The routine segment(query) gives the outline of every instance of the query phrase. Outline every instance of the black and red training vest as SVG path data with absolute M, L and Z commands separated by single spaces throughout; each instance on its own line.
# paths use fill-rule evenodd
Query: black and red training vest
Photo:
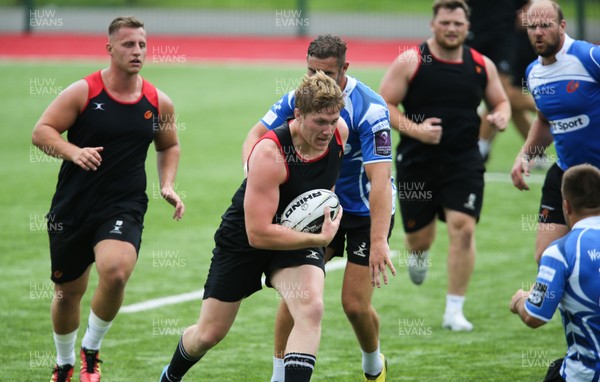
M 443 130 L 440 145 L 429 145 L 403 134 L 397 149 L 397 165 L 401 167 L 434 161 L 449 163 L 467 160 L 481 160 L 478 147 L 480 120 L 477 110 L 483 98 L 488 79 L 483 55 L 463 44 L 463 56 L 461 62 L 449 62 L 436 58 L 431 52 L 425 41 L 418 48 L 419 66 L 410 81 L 407 93 L 402 103 L 407 117 L 415 123 L 421 123 L 426 119 L 432 117 L 440 118 Z
M 87 103 L 72 126 L 67 130 L 67 140 L 78 147 L 103 147 L 101 164 L 96 171 L 85 171 L 70 161 L 63 161 L 58 177 L 58 181 L 49 214 L 65 224 L 78 224 L 90 219 L 99 219 L 108 218 L 115 214 L 128 213 L 142 220 L 147 207 L 145 162 L 149 146 L 158 130 L 159 114 L 158 96 L 156 88 L 150 83 L 144 80 L 139 98 L 132 102 L 124 102 L 114 99 L 105 89 L 100 70 L 84 78 L 89 87 Z

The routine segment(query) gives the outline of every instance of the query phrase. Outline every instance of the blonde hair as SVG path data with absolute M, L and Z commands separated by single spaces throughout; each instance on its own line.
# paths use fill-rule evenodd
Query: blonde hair
M 337 83 L 323 72 L 319 70 L 312 76 L 305 75 L 301 83 L 295 92 L 295 107 L 299 109 L 302 114 L 306 114 L 323 110 L 328 110 L 332 109 L 338 111 L 342 109 L 345 105 L 342 92 Z

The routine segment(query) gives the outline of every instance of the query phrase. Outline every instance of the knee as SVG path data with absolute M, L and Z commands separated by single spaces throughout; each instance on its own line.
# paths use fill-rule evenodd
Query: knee
M 105 284 L 109 289 L 114 290 L 123 290 L 130 276 L 131 272 L 121 267 L 114 265 L 99 271 L 100 282 Z
M 299 317 L 294 317 L 294 322 L 303 323 L 312 326 L 319 326 L 321 322 L 323 316 L 324 310 L 324 304 L 322 298 L 312 298 L 308 297 L 303 299 L 299 305 L 298 313 Z
M 435 221 L 417 231 L 406 234 L 405 239 L 405 243 L 408 249 L 412 251 L 427 251 L 431 246 L 434 240 L 435 236 Z
M 214 347 L 223 340 L 227 333 L 228 332 L 217 326 L 202 326 L 199 324 L 194 325 L 185 330 L 184 336 L 189 334 L 191 341 L 191 346 L 186 346 L 186 351 L 190 354 L 195 356 L 203 354 L 207 351 Z
M 428 251 L 431 246 L 433 242 L 434 236 L 432 235 L 412 235 L 408 234 L 410 235 L 406 235 L 406 244 L 409 250 L 414 251 Z
M 353 298 L 345 297 L 345 295 L 342 299 L 342 305 L 345 313 L 347 317 L 351 322 L 359 319 L 364 316 L 368 315 L 371 309 L 370 304 L 364 303 L 357 299 Z
M 55 284 L 54 293 L 53 304 L 61 306 L 78 305 L 80 302 L 87 289 L 87 279 L 83 278 L 70 282 L 59 284 Z
M 65 307 L 75 305 L 79 305 L 83 296 L 85 293 L 85 289 L 81 290 L 78 289 L 76 290 L 65 288 L 56 288 L 54 296 L 53 303 L 61 307 Z
M 223 340 L 226 334 L 225 332 L 220 331 L 217 329 L 212 331 L 204 331 L 200 333 L 196 338 L 196 343 L 200 349 L 205 350 L 210 349 L 214 347 Z
M 428 251 L 431 246 L 432 243 L 428 241 L 423 241 L 407 240 L 407 247 L 410 251 L 415 252 L 419 252 Z
M 474 241 L 475 231 L 475 226 L 474 222 L 463 220 L 455 222 L 449 227 L 450 231 L 450 239 L 455 242 L 459 246 L 465 248 L 471 247 Z

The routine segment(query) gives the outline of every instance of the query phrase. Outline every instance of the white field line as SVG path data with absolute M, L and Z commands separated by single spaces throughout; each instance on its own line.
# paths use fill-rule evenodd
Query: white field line
M 204 289 L 200 290 L 174 295 L 156 298 L 128 305 L 122 306 L 120 310 L 121 313 L 136 313 L 171 305 L 192 301 L 202 300 Z M 485 181 L 490 182 L 511 183 L 510 174 L 506 173 L 485 173 Z M 332 261 L 326 264 L 326 271 L 331 272 L 345 268 L 346 259 Z M 543 183 L 545 175 L 539 174 L 532 174 L 524 179 L 527 183 L 538 184 Z M 397 251 L 392 251 L 392 257 L 397 255 Z M 261 282 L 264 286 L 264 275 Z
M 486 172 L 485 175 L 485 182 L 506 183 L 512 183 L 511 177 L 509 173 L 490 173 Z M 540 174 L 534 173 L 536 174 L 530 174 L 530 176 L 524 178 L 525 182 L 529 184 L 529 183 L 534 184 L 542 184 L 545 178 L 545 174 Z

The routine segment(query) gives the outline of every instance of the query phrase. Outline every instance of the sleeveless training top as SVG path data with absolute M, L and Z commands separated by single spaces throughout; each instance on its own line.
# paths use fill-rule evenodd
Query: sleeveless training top
M 120 213 L 128 213 L 143 221 L 143 216 L 147 208 L 145 161 L 149 146 L 158 130 L 159 115 L 157 89 L 150 83 L 143 80 L 142 91 L 139 98 L 132 102 L 122 102 L 111 97 L 106 90 L 99 71 L 84 78 L 89 87 L 88 101 L 73 125 L 68 129 L 67 138 L 69 142 L 79 147 L 105 147 L 100 153 L 103 161 L 96 171 L 85 171 L 70 161 L 63 161 L 58 176 L 58 180 L 49 215 L 67 225 L 78 224 L 90 219 L 105 219 Z
M 308 161 L 302 159 L 295 150 L 288 122 L 268 132 L 261 139 L 270 139 L 275 142 L 284 158 L 287 170 L 287 177 L 285 182 L 280 185 L 280 198 L 276 214 L 273 219 L 274 224 L 279 222 L 284 209 L 295 197 L 307 191 L 318 188 L 325 189 L 331 189 L 337 180 L 343 157 L 342 141 L 337 129 L 328 149 L 321 157 Z M 245 179 L 232 198 L 232 203 L 222 217 L 221 227 L 225 227 L 235 231 L 241 231 L 239 235 L 233 235 L 229 239 L 235 238 L 236 243 L 231 243 L 235 246 L 241 246 L 250 248 L 245 230 L 244 209 L 244 199 L 247 179 Z
M 440 161 L 453 163 L 465 161 L 475 161 L 483 163 L 478 147 L 480 120 L 477 110 L 484 96 L 484 90 L 487 84 L 487 75 L 483 55 L 464 45 L 462 62 L 449 62 L 438 59 L 431 52 L 426 42 L 418 46 L 419 66 L 412 78 L 406 95 L 402 103 L 407 117 L 415 123 L 420 123 L 431 117 L 440 117 L 443 130 L 441 141 L 438 145 L 428 145 L 403 134 L 397 149 L 397 164 L 402 167 L 433 161 Z

